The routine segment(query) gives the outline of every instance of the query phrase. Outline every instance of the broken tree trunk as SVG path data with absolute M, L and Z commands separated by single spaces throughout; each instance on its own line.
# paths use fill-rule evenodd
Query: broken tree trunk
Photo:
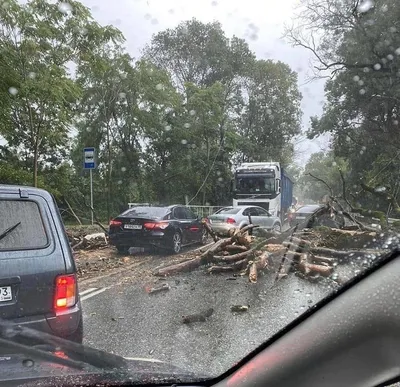
M 252 283 L 256 283 L 257 281 L 257 265 L 254 261 L 250 266 L 249 273 L 249 281 Z
M 209 235 L 211 236 L 214 241 L 215 242 L 216 242 L 220 239 L 215 233 L 210 226 L 206 221 L 201 222 L 203 223 L 204 227 Z
M 247 259 L 243 259 L 228 266 L 212 266 L 208 269 L 208 273 L 215 273 L 230 272 L 244 269 L 247 265 L 248 262 Z
M 187 272 L 199 267 L 202 263 L 203 259 L 200 257 L 196 257 L 196 258 L 186 261 L 170 266 L 163 268 L 161 268 L 154 273 L 154 275 L 159 276 L 167 276 L 182 272 Z
M 308 275 L 315 275 L 317 274 L 322 276 L 327 277 L 331 275 L 333 271 L 333 267 L 314 264 L 308 262 L 308 256 L 307 254 L 303 254 L 298 265 L 298 268 L 303 274 Z

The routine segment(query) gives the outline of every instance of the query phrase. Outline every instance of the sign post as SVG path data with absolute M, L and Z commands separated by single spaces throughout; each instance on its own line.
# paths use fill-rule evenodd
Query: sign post
M 93 147 L 87 147 L 85 148 L 84 149 L 84 169 L 89 169 L 90 175 L 90 194 L 91 216 L 91 222 L 92 226 L 94 224 L 93 203 L 93 181 L 92 170 L 96 168 L 95 159 L 95 148 Z

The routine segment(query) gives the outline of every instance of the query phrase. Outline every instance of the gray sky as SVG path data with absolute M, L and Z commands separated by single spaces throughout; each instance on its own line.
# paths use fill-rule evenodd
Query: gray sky
M 323 82 L 319 80 L 306 84 L 307 74 L 310 74 L 310 63 L 312 56 L 307 50 L 300 48 L 294 48 L 281 39 L 285 24 L 289 24 L 295 13 L 295 8 L 300 0 L 170 0 L 81 0 L 83 4 L 91 8 L 93 17 L 101 24 L 112 24 L 122 31 L 126 39 L 126 48 L 133 57 L 138 58 L 145 44 L 149 42 L 152 35 L 166 28 L 173 28 L 182 21 L 190 19 L 194 17 L 204 22 L 216 20 L 220 22 L 228 37 L 235 35 L 247 40 L 251 50 L 253 50 L 259 59 L 269 59 L 280 60 L 288 64 L 291 68 L 299 73 L 299 84 L 303 97 L 302 105 L 303 113 L 303 129 L 308 126 L 310 115 L 320 115 L 322 110 L 323 92 Z M 298 146 L 298 163 L 303 166 L 309 153 L 326 149 L 327 143 L 326 139 L 321 139 L 317 141 L 303 141 Z

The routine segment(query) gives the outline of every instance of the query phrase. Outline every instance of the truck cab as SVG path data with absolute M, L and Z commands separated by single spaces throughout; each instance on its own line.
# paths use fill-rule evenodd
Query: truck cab
M 254 205 L 262 207 L 269 211 L 271 215 L 281 217 L 283 222 L 284 216 L 291 204 L 292 200 L 292 181 L 284 174 L 279 162 L 257 162 L 255 163 L 242 163 L 235 171 L 233 189 L 233 206 Z

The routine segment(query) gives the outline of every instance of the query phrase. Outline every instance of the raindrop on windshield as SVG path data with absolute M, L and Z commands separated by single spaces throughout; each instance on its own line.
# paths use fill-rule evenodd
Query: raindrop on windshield
M 71 4 L 64 2 L 60 2 L 58 6 L 59 11 L 65 14 L 72 12 L 72 8 Z
M 196 114 L 195 110 L 190 110 L 189 113 L 192 117 L 193 116 Z
M 395 52 L 396 55 L 400 55 L 400 47 L 396 49 Z
M 186 144 L 189 142 L 185 139 L 182 139 L 181 142 L 181 144 L 185 145 Z
M 170 131 L 171 130 L 171 126 L 170 125 L 166 125 L 165 128 L 166 131 Z
M 356 74 L 353 78 L 354 81 L 357 82 L 360 80 L 360 77 L 357 75 Z
M 14 87 L 10 87 L 8 90 L 11 95 L 15 95 L 14 96 L 18 94 L 18 89 Z
M 372 0 L 365 0 L 360 4 L 358 5 L 357 9 L 360 13 L 364 13 L 368 11 L 373 7 L 374 3 Z
M 158 90 L 162 90 L 163 89 L 163 85 L 160 83 L 156 85 L 156 89 Z
M 119 92 L 119 97 L 120 99 L 124 99 L 126 97 L 126 93 L 122 92 L 120 94 Z
M 121 171 L 124 172 L 128 169 L 125 167 L 121 167 Z
M 377 63 L 374 65 L 374 69 L 376 70 L 380 70 L 382 66 L 380 65 L 382 64 Z
M 184 126 L 186 128 L 190 128 L 191 124 L 190 126 L 190 123 L 185 123 Z
M 388 54 L 387 57 L 388 60 L 393 60 L 394 58 L 395 57 L 391 54 Z
M 363 80 L 359 80 L 358 83 L 360 86 L 364 85 L 364 81 Z
M 36 73 L 34 72 L 29 72 L 28 77 L 32 79 L 34 79 L 36 77 Z
M 360 89 L 359 92 L 361 95 L 365 94 L 366 93 L 365 89 Z

